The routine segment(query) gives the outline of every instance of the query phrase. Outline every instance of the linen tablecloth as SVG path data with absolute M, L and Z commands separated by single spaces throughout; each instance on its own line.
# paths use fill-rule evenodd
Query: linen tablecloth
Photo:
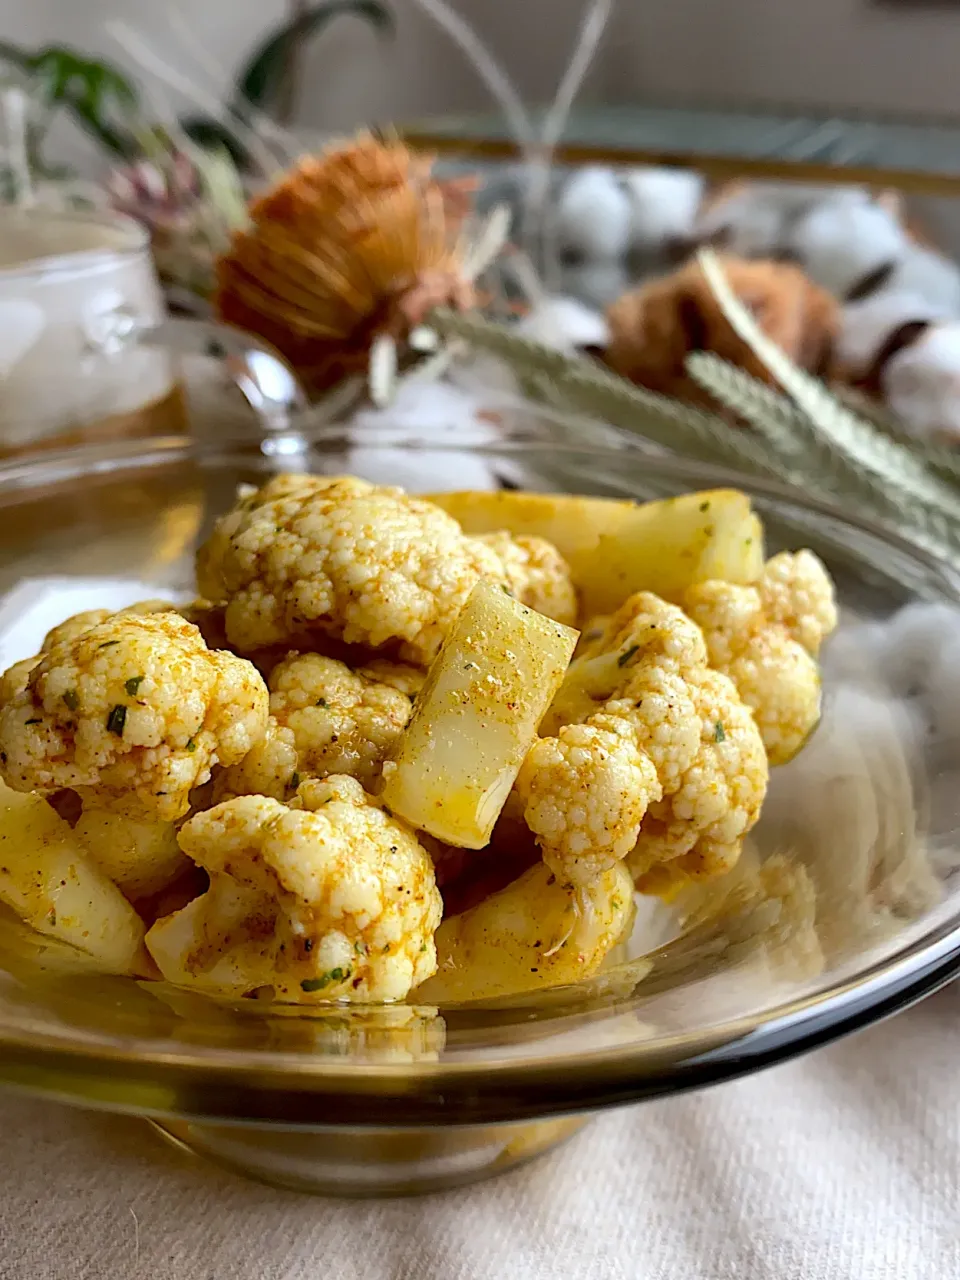
M 601 1116 L 559 1151 L 490 1183 L 421 1199 L 358 1203 L 305 1197 L 250 1184 L 175 1152 L 136 1120 L 85 1113 L 45 1102 L 0 1096 L 0 1280 L 558 1280 L 956 1280 L 960 1273 L 960 989 L 958 983 L 894 1019 L 791 1063 L 738 1082 Z

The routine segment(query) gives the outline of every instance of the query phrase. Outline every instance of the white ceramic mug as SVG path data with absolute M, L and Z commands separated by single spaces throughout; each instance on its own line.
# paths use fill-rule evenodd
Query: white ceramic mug
M 185 429 L 186 421 L 171 354 L 154 346 L 139 346 L 132 335 L 161 321 L 164 308 L 145 229 L 131 219 L 105 214 L 84 214 L 11 207 L 0 209 L 0 454 L 125 435 L 168 433 Z

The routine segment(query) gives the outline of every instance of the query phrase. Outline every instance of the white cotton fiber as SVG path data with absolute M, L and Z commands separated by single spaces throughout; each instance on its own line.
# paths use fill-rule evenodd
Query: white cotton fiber
M 625 257 L 608 260 L 593 260 L 571 265 L 561 265 L 556 273 L 558 291 L 564 295 L 578 298 L 587 306 L 602 310 L 624 293 L 631 283 L 627 270 Z
M 916 813 L 926 808 L 924 789 L 917 789 L 917 779 L 922 777 L 920 728 L 904 702 L 849 685 L 839 685 L 828 694 L 823 721 L 811 741 L 793 762 L 772 772 L 769 792 L 756 836 L 766 846 L 786 849 L 808 868 L 817 889 L 817 932 L 826 956 L 838 960 L 871 940 L 883 937 L 898 917 L 918 914 L 939 900 L 941 891 L 916 825 Z
M 902 292 L 909 292 L 917 294 L 952 317 L 960 319 L 960 269 L 955 262 L 937 251 L 911 242 L 901 257 L 890 279 L 890 287 Z
M 686 170 L 657 167 L 644 167 L 624 171 L 622 182 L 630 201 L 630 246 L 633 251 L 652 256 L 661 252 L 668 241 L 692 236 L 705 187 L 705 181 L 702 175 Z
M 857 187 L 831 187 L 807 183 L 747 183 L 737 187 L 704 211 L 697 221 L 697 237 L 707 239 L 723 235 L 723 246 L 732 253 L 746 257 L 774 257 L 789 247 L 790 232 L 795 223 L 813 208 L 829 205 L 862 205 L 870 199 L 865 189 Z
M 885 404 L 910 433 L 920 438 L 937 439 L 947 442 L 960 440 L 960 322 L 939 322 L 922 333 L 904 349 L 891 356 L 884 366 L 881 376 L 881 391 Z
M 880 669 L 890 691 L 898 697 L 915 697 L 936 694 L 936 673 L 945 649 L 955 643 L 960 643 L 960 609 L 946 603 L 928 603 L 917 601 L 901 609 L 886 624 L 873 624 L 879 629 L 880 641 L 879 651 Z M 960 670 L 956 681 L 960 688 Z
M 573 175 L 559 194 L 553 236 L 561 254 L 577 255 L 588 261 L 620 259 L 625 256 L 629 245 L 631 216 L 631 203 L 614 171 L 600 166 L 585 166 Z
M 882 287 L 862 300 L 845 305 L 842 311 L 840 332 L 837 343 L 837 355 L 849 375 L 855 379 L 865 376 L 872 366 L 885 341 L 901 326 L 915 322 L 932 323 L 946 318 L 945 310 L 917 294 L 886 287 Z
M 903 257 L 907 244 L 906 234 L 898 220 L 886 209 L 875 203 L 851 200 L 841 201 L 826 200 L 799 219 L 787 236 L 786 245 L 813 281 L 842 299 L 876 270 Z

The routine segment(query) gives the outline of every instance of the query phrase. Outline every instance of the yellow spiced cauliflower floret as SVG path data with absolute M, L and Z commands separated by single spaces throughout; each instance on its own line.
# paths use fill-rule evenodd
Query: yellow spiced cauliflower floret
M 381 765 L 411 717 L 412 703 L 408 694 L 361 671 L 354 672 L 342 662 L 317 654 L 293 655 L 274 668 L 269 677 L 271 713 L 279 726 L 291 733 L 299 758 L 299 770 L 304 776 L 323 777 L 333 774 L 349 774 L 368 786 L 380 775 Z M 404 669 L 396 663 L 397 679 L 404 681 Z M 391 674 L 381 667 L 380 675 Z
M 675 789 L 650 806 L 627 862 L 637 885 L 643 892 L 662 892 L 680 880 L 708 878 L 723 873 L 738 861 L 743 838 L 759 818 L 768 780 L 767 759 L 754 718 L 727 677 L 706 667 L 688 677 L 688 686 L 694 702 L 699 741 L 696 753 Z
M 136 603 L 118 610 L 98 609 L 83 611 L 66 619 L 48 632 L 41 645 L 40 654 L 46 653 L 60 644 L 72 642 L 92 627 L 120 614 L 147 615 L 166 612 L 183 612 L 174 605 L 163 600 L 156 599 Z
M 214 805 L 243 795 L 258 795 L 284 800 L 291 797 L 300 784 L 299 757 L 294 735 L 291 729 L 279 725 L 271 715 L 264 735 L 241 760 L 215 774 L 212 785 L 210 801 Z
M 305 1002 L 339 999 L 362 1001 L 397 1001 L 436 971 L 434 936 L 443 910 L 431 859 L 408 827 L 385 812 L 352 777 L 337 777 L 304 783 L 291 807 L 262 796 L 240 797 L 194 817 L 180 830 L 181 847 L 210 874 L 210 889 L 182 910 L 157 922 L 147 935 L 147 946 L 167 981 L 236 996 L 267 986 L 282 998 Z
M 504 569 L 495 551 L 464 535 L 455 520 L 430 503 L 408 495 L 400 489 L 375 486 L 357 479 L 341 478 L 282 489 L 277 481 L 269 500 L 260 492 L 244 499 L 220 521 L 198 556 L 198 584 L 205 598 L 226 604 L 225 625 L 230 643 L 245 652 L 284 643 L 311 631 L 375 648 L 391 643 L 399 646 L 401 656 L 421 665 L 430 662 L 477 580 L 482 576 L 505 581 Z
M 820 677 L 816 659 L 821 643 L 837 624 L 837 613 L 832 583 L 820 560 L 810 551 L 779 554 L 768 561 L 758 582 L 750 587 L 721 582 L 708 582 L 689 588 L 684 598 L 684 608 L 703 629 L 712 666 L 731 677 L 745 703 L 753 709 L 771 765 L 784 763 L 796 754 L 818 722 L 820 711 Z
M 19 663 L 19 678 L 5 680 L 0 705 L 0 775 L 13 789 L 50 794 L 68 787 L 78 792 L 86 805 L 172 822 L 187 812 L 190 790 L 206 781 L 215 763 L 228 765 L 242 758 L 265 731 L 268 712 L 267 688 L 251 664 L 229 653 L 208 650 L 196 628 L 174 612 L 151 614 L 117 613 L 71 639 L 54 644 L 31 669 Z
M 709 669 L 701 630 L 677 607 L 643 591 L 629 598 L 617 613 L 600 625 L 572 664 L 541 729 L 546 735 L 529 752 L 516 783 L 527 823 L 538 837 L 544 859 L 559 875 L 575 883 L 585 883 L 624 856 L 646 873 L 650 864 L 636 851 L 646 849 L 648 826 L 658 831 L 669 817 L 672 842 L 662 841 L 651 861 L 668 861 L 699 848 L 706 867 L 723 837 L 725 858 L 735 858 L 739 839 L 756 820 L 767 779 L 766 762 L 758 730 L 732 684 Z M 746 774 L 742 782 L 728 774 L 741 765 Z
M 516 784 L 523 801 L 525 821 L 538 837 L 544 860 L 559 876 L 580 884 L 588 883 L 628 855 L 635 844 L 642 819 L 651 802 L 663 794 L 652 762 L 639 750 L 632 724 L 617 717 L 598 714 L 587 723 L 561 727 L 556 737 L 541 738 L 527 754 Z
M 554 546 L 544 538 L 532 536 L 513 536 L 507 532 L 497 532 L 480 536 L 475 539 L 495 551 L 503 565 L 510 591 L 521 603 L 565 625 L 576 626 L 578 612 L 577 593 L 572 581 L 570 567 Z

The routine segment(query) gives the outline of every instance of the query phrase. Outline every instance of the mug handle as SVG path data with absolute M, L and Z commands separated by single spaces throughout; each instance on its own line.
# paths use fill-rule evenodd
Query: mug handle
M 278 351 L 246 332 L 212 320 L 167 316 L 155 324 L 140 327 L 137 332 L 137 343 L 164 349 L 178 355 L 206 356 L 219 360 L 256 415 L 264 431 L 270 434 L 289 431 L 295 420 L 309 409 L 309 401 L 295 374 Z

